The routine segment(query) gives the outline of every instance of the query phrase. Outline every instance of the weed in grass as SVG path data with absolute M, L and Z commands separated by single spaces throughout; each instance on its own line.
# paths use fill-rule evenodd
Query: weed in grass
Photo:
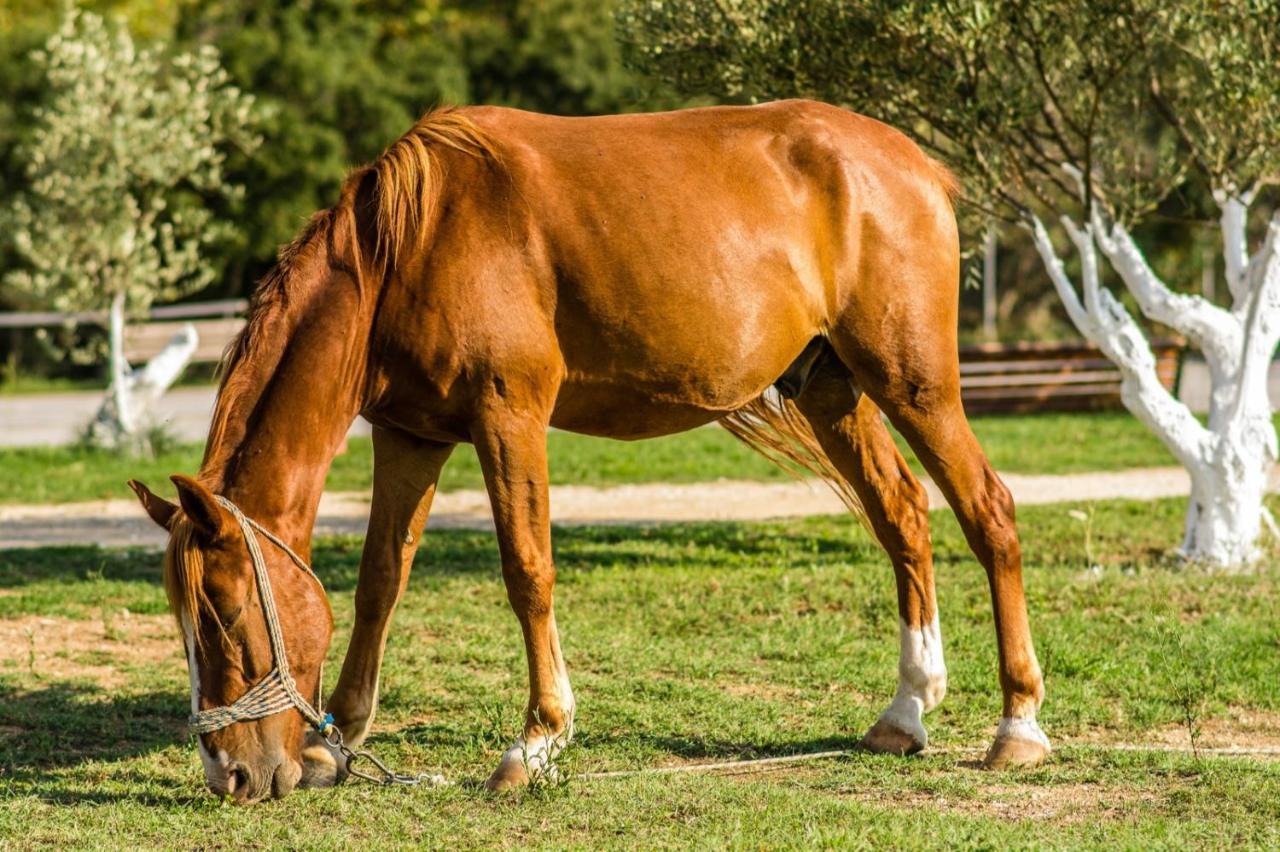
M 128 617 L 128 610 L 114 607 L 105 603 L 101 608 L 101 616 L 103 624 L 103 634 L 106 639 L 113 642 L 124 641 L 127 637 L 126 631 L 120 628 L 117 622 L 117 616 Z
M 1216 696 L 1219 682 L 1216 649 L 1212 641 L 1199 635 L 1195 627 L 1183 625 L 1175 627 L 1164 627 L 1159 640 L 1166 650 L 1164 672 L 1170 702 L 1177 712 L 1178 720 L 1185 731 L 1197 765 L 1202 761 L 1200 747 L 1202 732 L 1201 720 Z
M 544 742 L 541 755 L 531 755 L 526 738 L 521 737 L 521 764 L 526 776 L 529 780 L 528 787 L 531 792 L 567 785 L 570 779 L 567 771 L 562 770 L 560 758 L 569 744 L 569 732 L 571 725 L 567 725 L 563 730 L 553 736 L 546 736 L 547 727 L 543 723 L 540 713 L 535 709 L 534 714 L 535 723 L 544 731 Z
M 27 664 L 28 674 L 34 678 L 38 677 L 36 670 L 36 644 L 34 631 L 28 627 L 23 631 L 27 640 Z
M 1086 510 L 1074 509 L 1068 511 L 1068 515 L 1082 524 L 1083 528 L 1083 547 L 1085 559 L 1085 570 L 1095 576 L 1101 576 L 1103 569 L 1094 552 L 1093 541 L 1093 530 L 1096 505 L 1090 501 Z

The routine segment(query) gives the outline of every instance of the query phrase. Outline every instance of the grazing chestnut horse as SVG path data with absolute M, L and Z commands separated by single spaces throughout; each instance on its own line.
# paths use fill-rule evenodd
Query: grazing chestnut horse
M 898 693 L 862 741 L 873 752 L 912 753 L 927 745 L 921 717 L 943 699 L 945 676 L 933 577 L 925 492 L 895 448 L 880 412 L 902 432 L 948 499 L 990 581 L 1004 706 L 987 765 L 1035 764 L 1050 748 L 1035 719 L 1044 690 L 1028 627 L 1013 503 L 968 427 L 961 403 L 957 354 L 958 246 L 951 176 L 900 133 L 876 121 L 816 102 L 794 102 L 590 118 L 551 117 L 502 108 L 441 109 L 426 116 L 373 163 L 351 174 L 335 207 L 317 214 L 258 289 L 247 327 L 228 354 L 202 467 L 196 479 L 175 475 L 180 507 L 133 483 L 148 513 L 171 533 L 164 571 L 174 611 L 185 629 L 196 712 L 231 706 L 278 665 L 239 512 L 279 538 L 258 543 L 296 693 L 316 697 L 333 622 L 323 590 L 304 568 L 327 469 L 357 414 L 373 423 L 374 479 L 371 515 L 356 589 L 354 632 L 329 708 L 348 744 L 361 743 L 374 720 L 381 662 L 392 614 L 404 590 L 442 466 L 457 443 L 474 444 L 490 494 L 508 597 L 524 635 L 530 690 L 523 732 L 487 782 L 494 789 L 523 784 L 546 765 L 572 732 L 575 703 L 554 616 L 546 435 L 549 427 L 624 440 L 660 436 L 719 421 L 758 450 L 794 459 L 827 476 L 865 515 L 896 571 L 901 642 Z M 291 708 L 202 732 L 200 745 L 209 787 L 245 801 L 339 780 L 346 766 Z

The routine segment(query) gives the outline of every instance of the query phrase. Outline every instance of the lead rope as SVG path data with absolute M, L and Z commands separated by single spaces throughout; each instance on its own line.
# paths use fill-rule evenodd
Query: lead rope
M 230 705 L 196 712 L 189 718 L 189 727 L 196 734 L 209 733 L 226 727 L 236 722 L 260 719 L 292 708 L 298 710 L 330 748 L 345 757 L 347 774 L 382 785 L 414 786 L 426 783 L 433 786 L 445 783 L 443 776 L 429 773 L 414 774 L 394 771 L 369 751 L 348 747 L 331 714 L 321 712 L 318 685 L 316 706 L 312 706 L 298 691 L 290 671 L 277 609 L 272 588 L 256 533 L 260 533 L 289 556 L 294 563 L 321 584 L 313 569 L 281 539 L 242 513 L 238 507 L 225 497 L 215 495 L 218 504 L 231 513 L 238 523 L 251 559 L 268 633 L 274 666 L 271 672 Z M 361 759 L 373 764 L 378 774 L 361 770 L 354 765 Z

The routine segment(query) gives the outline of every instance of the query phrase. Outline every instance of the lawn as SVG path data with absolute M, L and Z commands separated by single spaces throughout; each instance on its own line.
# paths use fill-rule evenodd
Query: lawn
M 688 482 L 727 479 L 776 480 L 788 476 L 717 428 L 708 428 L 642 442 L 620 442 L 559 432 L 549 434 L 551 479 L 554 484 L 604 485 L 643 482 Z M 998 470 L 1010 473 L 1049 474 L 1173 465 L 1175 461 L 1164 448 L 1131 414 L 1119 412 L 1088 414 L 1053 414 L 975 418 L 974 428 Z M 201 446 L 184 446 L 153 459 L 129 460 L 105 453 L 73 448 L 0 449 L 0 504 L 51 503 L 130 496 L 123 482 L 132 477 L 166 488 L 169 473 L 197 471 L 202 453 Z M 329 490 L 366 490 L 371 486 L 371 442 L 366 439 L 352 439 L 347 453 L 335 459 L 328 483 Z M 446 467 L 441 484 L 442 491 L 483 487 L 479 467 L 471 447 L 460 447 Z
M 1049 689 L 1041 720 L 1058 747 L 1047 766 L 1030 772 L 989 774 L 974 765 L 999 713 L 994 640 L 985 576 L 972 560 L 949 513 L 932 514 L 950 694 L 929 720 L 934 753 L 907 759 L 857 755 L 753 775 L 637 777 L 589 781 L 574 774 L 852 747 L 894 691 L 897 645 L 894 585 L 885 560 L 855 522 L 835 517 L 779 523 L 557 528 L 558 618 L 579 704 L 577 745 L 566 754 L 564 784 L 496 797 L 475 788 L 513 736 L 524 697 L 525 669 L 519 631 L 506 603 L 492 535 L 467 531 L 429 531 L 389 646 L 382 705 L 372 747 L 398 765 L 443 771 L 458 784 L 442 790 L 384 790 L 353 784 L 239 810 L 202 793 L 199 762 L 183 731 L 188 685 L 179 646 L 166 615 L 156 553 L 73 548 L 0 552 L 0 845 L 178 846 L 519 845 L 596 847 L 1015 846 L 1159 848 L 1280 845 L 1280 761 L 1109 749 L 1108 744 L 1186 744 L 1191 726 L 1205 744 L 1280 744 L 1280 571 L 1273 560 L 1248 576 L 1211 576 L 1170 563 L 1163 550 L 1181 530 L 1182 501 L 1097 503 L 1091 532 L 1096 568 L 1086 565 L 1083 526 L 1069 504 L 1020 510 L 1032 621 Z M 339 634 L 327 673 L 336 678 L 341 640 L 349 632 L 359 539 L 318 541 L 315 560 L 333 598 Z

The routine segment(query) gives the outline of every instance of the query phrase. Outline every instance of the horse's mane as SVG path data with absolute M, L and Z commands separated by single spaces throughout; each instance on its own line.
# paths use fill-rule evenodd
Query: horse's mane
M 346 177 L 338 205 L 314 214 L 302 232 L 279 252 L 277 262 L 255 291 L 245 327 L 229 345 L 219 364 L 220 383 L 201 475 L 216 492 L 223 484 L 208 477 L 222 478 L 225 467 L 246 433 L 249 417 L 282 356 L 291 330 L 286 322 L 291 297 L 299 288 L 300 273 L 326 249 L 331 263 L 341 263 L 352 271 L 360 288 L 366 278 L 381 282 L 405 252 L 419 247 L 434 218 L 445 174 L 437 149 L 443 147 L 496 162 L 500 159 L 492 139 L 462 112 L 448 107 L 430 111 L 371 163 L 354 170 Z M 352 256 L 340 259 L 334 257 L 334 234 L 344 235 Z M 362 247 L 362 233 L 373 244 Z
M 441 160 L 431 152 L 434 147 L 444 147 L 497 162 L 500 157 L 491 138 L 462 112 L 452 108 L 438 108 L 428 113 L 369 166 L 348 179 L 358 181 L 371 173 L 375 179 L 377 244 L 375 257 L 383 264 L 393 264 L 409 239 L 416 248 L 431 223 L 443 180 Z

